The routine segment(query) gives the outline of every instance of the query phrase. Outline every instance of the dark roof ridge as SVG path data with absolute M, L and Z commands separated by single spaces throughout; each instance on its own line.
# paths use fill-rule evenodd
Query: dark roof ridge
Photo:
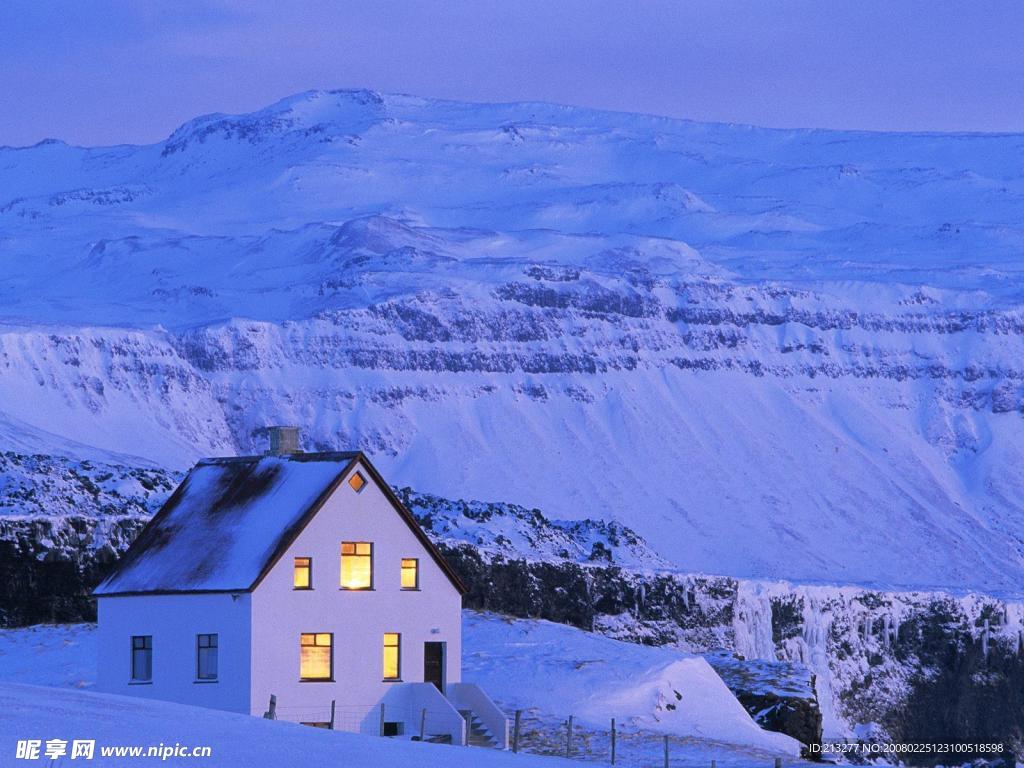
M 303 452 L 280 454 L 262 454 L 235 456 L 211 457 L 200 458 L 195 465 L 202 465 L 240 463 L 256 461 L 266 458 L 276 458 L 285 460 L 302 461 L 350 461 L 355 458 L 363 455 L 361 451 L 326 451 L 322 452 Z

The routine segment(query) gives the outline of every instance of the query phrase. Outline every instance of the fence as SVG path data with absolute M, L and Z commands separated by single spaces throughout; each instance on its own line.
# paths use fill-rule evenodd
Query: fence
M 515 710 L 512 719 L 510 748 L 514 751 L 581 760 L 598 764 L 620 766 L 624 768 L 727 768 L 734 765 L 749 768 L 781 768 L 783 760 L 767 753 L 741 750 L 734 746 L 701 739 L 665 735 L 637 726 L 630 721 L 623 722 L 610 717 L 607 727 L 581 726 L 573 716 L 559 717 L 532 710 Z
M 735 747 L 693 738 L 669 736 L 641 728 L 631 723 L 610 719 L 606 728 L 582 725 L 571 715 L 563 718 L 532 709 L 515 711 L 510 720 L 509 747 L 512 751 L 567 758 L 626 768 L 726 768 L 735 764 L 757 768 L 781 768 L 783 761 L 771 755 L 746 752 L 738 754 Z M 452 733 L 452 707 L 422 706 L 414 707 L 403 703 L 339 704 L 333 701 L 320 706 L 296 706 L 278 705 L 275 697 L 271 697 L 271 705 L 264 717 L 373 736 L 392 736 L 445 743 L 466 744 L 465 731 Z

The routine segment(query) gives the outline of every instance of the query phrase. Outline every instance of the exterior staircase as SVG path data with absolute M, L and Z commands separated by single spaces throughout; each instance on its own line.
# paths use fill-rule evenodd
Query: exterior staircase
M 472 746 L 493 748 L 497 748 L 497 742 L 491 733 L 483 724 L 478 717 L 475 716 L 471 710 L 466 709 L 458 711 L 466 722 L 467 728 L 467 745 Z

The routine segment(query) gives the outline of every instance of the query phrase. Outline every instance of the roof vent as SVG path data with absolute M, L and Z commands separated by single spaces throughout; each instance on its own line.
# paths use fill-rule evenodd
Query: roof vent
M 299 446 L 299 428 L 294 426 L 273 426 L 267 428 L 269 439 L 269 455 L 284 455 L 300 453 L 302 452 Z

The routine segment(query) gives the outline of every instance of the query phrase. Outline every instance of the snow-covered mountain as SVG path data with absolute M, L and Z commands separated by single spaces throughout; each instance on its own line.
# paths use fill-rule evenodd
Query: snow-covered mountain
M 1024 136 L 891 134 L 764 130 L 535 104 L 475 105 L 349 91 L 304 93 L 250 115 L 199 117 L 158 145 L 83 149 L 56 142 L 0 150 L 0 434 L 9 449 L 180 470 L 198 455 L 260 450 L 268 423 L 300 423 L 308 448 L 363 447 L 394 482 L 453 498 L 494 498 L 540 507 L 556 518 L 613 518 L 635 529 L 678 568 L 739 576 L 1024 593 L 1024 320 L 1021 273 L 1024 263 Z

